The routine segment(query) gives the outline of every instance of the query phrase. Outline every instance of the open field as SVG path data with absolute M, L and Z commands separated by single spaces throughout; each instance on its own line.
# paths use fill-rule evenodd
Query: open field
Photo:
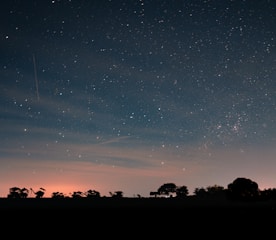
M 247 201 L 233 201 L 222 199 L 198 199 L 190 197 L 184 199 L 170 198 L 120 198 L 103 197 L 99 198 L 80 198 L 76 199 L 72 198 L 55 199 L 51 198 L 42 198 L 38 199 L 34 198 L 16 199 L 0 198 L 0 210 L 11 209 L 99 209 L 99 208 L 103 209 L 107 208 L 116 209 L 141 208 L 156 209 L 160 208 L 167 209 L 186 209 L 184 210 L 193 209 L 223 209 L 256 210 L 260 209 L 266 211 L 276 211 L 276 201 L 271 200 L 267 201 L 245 202 Z
M 103 197 L 95 199 L 83 198 L 78 199 L 70 198 L 59 199 L 47 198 L 42 198 L 38 199 L 34 198 L 16 199 L 0 198 L 0 214 L 3 219 L 9 220 L 4 222 L 8 228 L 12 225 L 17 227 L 38 225 L 39 227 L 45 226 L 52 231 L 55 229 L 60 232 L 62 227 L 65 232 L 71 231 L 77 231 L 77 234 L 90 228 L 96 231 L 103 228 L 109 229 L 107 233 L 121 232 L 130 229 L 137 234 L 139 233 L 143 235 L 148 234 L 148 232 L 162 235 L 178 228 L 186 231 L 191 231 L 195 234 L 205 234 L 202 229 L 208 229 L 213 232 L 222 231 L 236 235 L 242 231 L 247 236 L 261 227 L 266 231 L 275 227 L 268 227 L 275 222 L 271 221 L 276 215 L 276 201 L 241 202 L 222 199 L 199 199 L 188 197 L 184 199 L 168 198 L 120 198 Z M 167 229 L 170 225 L 171 230 Z M 194 230 L 195 226 L 198 232 Z

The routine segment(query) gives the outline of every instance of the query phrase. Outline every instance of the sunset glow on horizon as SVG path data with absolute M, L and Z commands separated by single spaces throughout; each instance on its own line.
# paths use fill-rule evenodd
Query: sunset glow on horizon
M 125 151 L 121 148 L 108 147 L 103 150 L 101 146 L 97 151 L 91 146 L 90 151 L 83 151 L 88 148 L 83 145 L 82 150 L 85 159 L 93 159 L 97 157 L 106 160 L 114 159 L 113 164 L 91 161 L 79 160 L 75 161 L 71 160 L 59 160 L 17 159 L 9 159 L 6 163 L 2 162 L 2 167 L 0 173 L 2 180 L 2 187 L 0 193 L 0 197 L 6 197 L 10 188 L 14 187 L 39 189 L 42 186 L 45 190 L 45 197 L 51 197 L 53 192 L 60 192 L 67 196 L 71 196 L 74 191 L 80 191 L 84 193 L 88 190 L 95 190 L 100 192 L 101 196 L 110 196 L 110 192 L 122 191 L 126 197 L 131 197 L 139 195 L 145 197 L 149 197 L 151 191 L 156 191 L 163 183 L 172 182 L 180 186 L 184 185 L 188 187 L 189 194 L 192 195 L 196 187 L 206 187 L 215 185 L 219 185 L 225 187 L 237 177 L 246 177 L 258 183 L 260 189 L 273 188 L 275 184 L 274 171 L 276 164 L 274 161 L 276 150 L 271 151 L 267 150 L 262 152 L 251 149 L 245 149 L 242 151 L 236 152 L 232 150 L 215 151 L 210 148 L 208 152 L 190 148 L 180 155 L 175 151 L 167 151 L 162 148 L 155 151 L 144 150 L 140 149 L 132 152 L 127 148 Z M 268 165 L 262 165 L 260 160 L 265 158 Z M 122 164 L 121 159 L 127 160 L 129 164 Z M 204 181 L 201 180 L 204 175 Z

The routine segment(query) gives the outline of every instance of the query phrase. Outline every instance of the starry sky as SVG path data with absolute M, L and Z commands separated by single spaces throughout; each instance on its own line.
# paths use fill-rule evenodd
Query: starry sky
M 260 189 L 276 187 L 276 48 L 276 2 L 268 0 L 163 0 L 51 0 L 8 0 L 1 3 L 0 108 L 1 137 L 0 142 L 0 197 L 6 197 L 10 188 L 15 186 L 37 189 L 46 188 L 45 197 L 57 191 L 68 195 L 74 191 L 98 190 L 102 196 L 109 196 L 110 192 L 122 191 L 125 197 L 140 195 L 146 197 L 164 183 L 171 182 L 179 186 L 186 185 L 191 195 L 195 188 L 216 185 L 225 187 L 237 177 L 246 177 L 258 183 Z

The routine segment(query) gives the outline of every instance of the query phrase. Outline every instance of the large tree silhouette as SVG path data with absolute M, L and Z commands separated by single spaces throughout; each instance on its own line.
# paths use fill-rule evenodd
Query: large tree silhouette
M 175 183 L 166 183 L 162 185 L 158 188 L 157 193 L 158 191 L 159 195 L 167 196 L 168 198 L 168 196 L 172 197 L 174 193 L 175 195 L 177 188 L 177 187 Z
M 227 195 L 230 199 L 237 200 L 256 200 L 260 195 L 260 191 L 258 187 L 258 184 L 250 179 L 242 177 L 238 177 L 240 178 L 236 178 L 232 183 L 228 184 Z

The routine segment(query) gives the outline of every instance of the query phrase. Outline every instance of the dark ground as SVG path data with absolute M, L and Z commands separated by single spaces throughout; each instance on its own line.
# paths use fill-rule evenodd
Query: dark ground
M 68 209 L 94 209 L 92 210 L 101 209 L 146 209 L 150 210 L 157 209 L 164 209 L 172 210 L 176 209 L 185 211 L 192 210 L 214 210 L 218 209 L 222 210 L 241 211 L 245 210 L 252 211 L 276 212 L 276 201 L 272 200 L 260 201 L 237 201 L 222 199 L 204 198 L 200 199 L 189 197 L 183 199 L 171 198 L 129 198 L 125 197 L 121 198 L 103 197 L 98 198 L 63 198 L 59 199 L 49 198 L 22 198 L 18 199 L 0 198 L 0 211 L 9 210 L 31 209 L 29 210 L 42 209 L 56 210 L 61 209 L 65 210 Z
M 29 228 L 40 230 L 40 236 L 47 235 L 46 239 L 57 239 L 74 238 L 79 239 L 83 237 L 95 238 L 100 235 L 104 238 L 151 238 L 191 238 L 195 239 L 199 238 L 226 239 L 231 238 L 238 239 L 242 238 L 247 239 L 254 238 L 259 235 L 262 239 L 267 235 L 274 233 L 276 212 L 276 201 L 233 201 L 218 199 L 203 199 L 187 198 L 183 199 L 167 198 L 120 198 L 102 197 L 98 199 L 80 198 L 82 199 L 67 198 L 61 199 L 45 198 L 35 199 L 37 198 L 16 199 L 0 198 L 0 216 L 2 220 L 2 230 L 6 230 L 8 234 L 19 234 Z

